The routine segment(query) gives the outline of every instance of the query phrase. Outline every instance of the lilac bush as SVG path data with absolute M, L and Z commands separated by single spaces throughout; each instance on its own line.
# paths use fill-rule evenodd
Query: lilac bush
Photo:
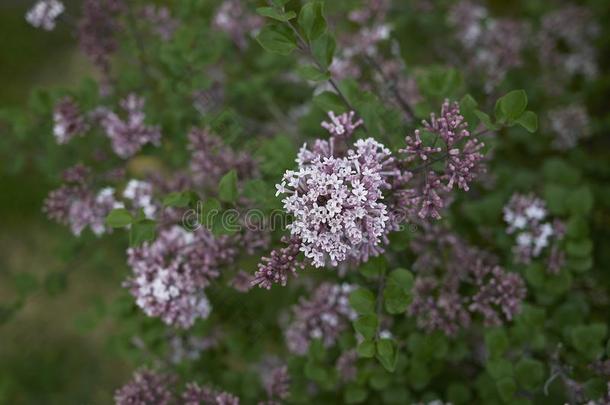
M 375 1 L 340 2 L 283 0 L 150 3 L 144 0 L 85 0 L 80 6 L 40 0 L 25 17 L 36 29 L 72 29 L 78 49 L 86 56 L 97 77 L 71 89 L 50 90 L 34 102 L 30 119 L 12 118 L 10 129 L 50 139 L 37 161 L 57 186 L 43 202 L 43 213 L 85 244 L 105 246 L 125 263 L 110 276 L 117 293 L 110 297 L 113 345 L 137 372 L 113 395 L 116 404 L 283 404 L 298 403 L 501 404 L 608 403 L 608 294 L 602 249 L 607 165 L 595 136 L 608 125 L 588 109 L 595 95 L 591 84 L 603 72 L 595 42 L 603 28 L 587 6 L 510 5 L 511 13 L 487 2 Z

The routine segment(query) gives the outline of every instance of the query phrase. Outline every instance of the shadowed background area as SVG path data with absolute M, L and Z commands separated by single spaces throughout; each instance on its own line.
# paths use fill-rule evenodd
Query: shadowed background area
M 96 248 L 92 255 L 87 243 L 75 244 L 70 253 L 53 241 L 66 237 L 66 230 L 50 223 L 41 213 L 42 200 L 51 188 L 46 179 L 18 156 L 14 159 L 3 157 L 0 167 L 0 335 L 0 404 L 49 404 L 110 403 L 113 391 L 129 374 L 129 369 L 114 356 L 105 338 L 113 325 L 98 325 L 92 332 L 91 311 L 102 313 L 107 310 L 100 296 L 105 300 L 119 290 L 120 278 L 116 276 L 123 263 L 119 257 L 115 267 L 99 264 L 105 250 Z M 25 22 L 24 14 L 33 1 L 0 1 L 0 109 L 20 108 L 27 105 L 31 88 L 51 87 L 76 83 L 90 73 L 90 65 L 76 52 L 74 37 L 64 24 L 52 33 L 34 29 Z M 7 138 L 7 129 L 0 124 L 0 137 Z M 87 261 L 75 260 L 78 256 L 87 257 Z M 52 134 L 39 134 L 41 139 Z M 71 290 L 69 294 L 62 294 L 67 289 Z M 73 2 L 68 7 L 79 6 Z

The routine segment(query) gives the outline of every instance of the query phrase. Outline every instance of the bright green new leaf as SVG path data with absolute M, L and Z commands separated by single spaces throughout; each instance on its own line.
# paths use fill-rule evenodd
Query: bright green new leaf
M 527 93 L 523 90 L 515 90 L 508 93 L 499 99 L 499 106 L 503 116 L 512 121 L 516 120 L 523 115 L 526 109 L 528 102 Z
M 290 20 L 296 17 L 296 13 L 292 11 L 284 12 L 276 8 L 272 7 L 261 7 L 256 9 L 257 13 L 260 15 L 280 21 L 285 22 Z
M 288 28 L 279 24 L 270 24 L 265 26 L 264 26 L 256 38 L 260 45 L 269 52 L 276 53 L 282 55 L 289 55 L 297 46 L 296 38 L 293 32 Z
M 395 344 L 392 339 L 379 339 L 376 344 L 376 357 L 380 362 L 385 369 L 390 372 L 394 372 L 396 365 L 397 356 L 397 352 Z
M 312 52 L 314 57 L 323 68 L 326 69 L 332 64 L 333 58 L 336 46 L 336 42 L 334 38 L 331 34 L 326 33 L 322 35 L 318 38 L 312 42 L 311 46 Z
M 375 342 L 371 340 L 366 340 L 364 341 L 358 345 L 356 350 L 359 356 L 365 358 L 372 358 L 375 354 Z
M 375 312 L 375 298 L 374 294 L 370 291 L 364 288 L 359 288 L 352 292 L 349 297 L 349 302 L 353 309 L 359 314 L 371 314 Z
M 218 190 L 218 196 L 220 200 L 224 202 L 233 203 L 236 201 L 238 193 L 237 184 L 237 173 L 235 169 L 233 169 L 223 176 L 219 183 Z
M 538 127 L 538 117 L 534 112 L 530 111 L 526 111 L 515 121 L 520 125 L 528 131 L 528 132 L 533 133 L 537 131 Z
M 403 269 L 397 269 L 390 273 L 387 279 L 383 294 L 386 311 L 391 314 L 397 314 L 405 312 L 411 301 L 411 290 L 413 283 L 413 277 L 411 273 Z
M 360 316 L 355 320 L 353 324 L 356 331 L 362 335 L 366 339 L 373 339 L 376 333 L 378 325 L 378 319 L 376 315 L 372 314 L 369 314 Z
M 313 41 L 319 38 L 326 30 L 326 21 L 323 14 L 323 3 L 320 1 L 313 1 L 304 5 L 301 10 L 298 17 L 298 22 L 308 40 Z
M 327 71 L 321 72 L 317 67 L 311 66 L 302 66 L 298 68 L 297 72 L 300 76 L 306 80 L 315 81 L 327 81 L 330 77 L 330 73 Z
M 155 221 L 148 219 L 143 219 L 132 224 L 130 230 L 130 246 L 138 246 L 145 242 L 155 240 L 155 233 L 156 225 Z
M 105 219 L 105 224 L 113 228 L 119 228 L 124 227 L 132 223 L 133 217 L 130 212 L 126 209 L 122 208 L 112 209 Z

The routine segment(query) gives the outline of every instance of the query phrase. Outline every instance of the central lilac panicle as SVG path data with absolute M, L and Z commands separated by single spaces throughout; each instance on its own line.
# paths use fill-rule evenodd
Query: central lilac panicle
M 299 167 L 297 171 L 286 171 L 281 184 L 277 185 L 278 193 L 288 195 L 283 200 L 285 210 L 294 217 L 294 221 L 288 226 L 292 236 L 301 240 L 301 252 L 317 267 L 328 265 L 335 266 L 349 258 L 365 261 L 369 256 L 378 254 L 381 241 L 388 231 L 388 210 L 383 201 L 382 189 L 390 188 L 384 168 L 393 162 L 390 151 L 381 144 L 370 138 L 356 141 L 353 149 L 348 150 L 344 157 L 326 156 L 303 147 L 297 160 Z
M 173 377 L 168 375 L 157 373 L 146 369 L 142 369 L 134 373 L 134 375 L 131 381 L 115 392 L 114 399 L 116 405 L 147 405 L 151 404 L 162 405 L 168 405 L 173 403 L 173 395 L 171 389 L 171 385 L 175 382 Z
M 215 238 L 205 229 L 200 229 L 193 233 L 186 231 L 180 227 L 175 226 L 161 232 L 155 241 L 128 250 L 128 262 L 133 271 L 133 275 L 126 283 L 137 304 L 147 315 L 160 318 L 167 324 L 189 329 L 198 318 L 206 319 L 210 312 L 210 305 L 203 290 L 211 281 L 219 276 L 219 267 L 232 261 L 236 253 L 227 243 L 226 237 Z

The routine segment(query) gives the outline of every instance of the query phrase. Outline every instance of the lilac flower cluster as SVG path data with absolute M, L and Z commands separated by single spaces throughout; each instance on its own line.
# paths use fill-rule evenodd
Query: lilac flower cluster
M 219 276 L 219 267 L 232 261 L 236 253 L 228 244 L 228 237 L 216 238 L 205 229 L 200 229 L 192 233 L 177 226 L 161 231 L 156 240 L 128 250 L 128 262 L 134 274 L 125 284 L 136 299 L 136 303 L 148 316 L 159 317 L 167 324 L 187 328 L 191 327 L 198 318 L 206 319 L 210 312 L 210 305 L 203 291 L 210 281 Z
M 122 208 L 123 204 L 115 198 L 115 190 L 110 187 L 104 188 L 97 192 L 87 185 L 91 170 L 81 165 L 66 170 L 63 177 L 67 183 L 55 190 L 51 191 L 44 203 L 43 210 L 50 219 L 64 225 L 68 225 L 75 236 L 79 236 L 88 226 L 95 235 L 100 235 L 110 230 L 105 224 L 105 218 L 113 208 Z
M 332 145 L 318 143 L 312 152 L 304 146 L 298 156 L 299 171 L 287 171 L 278 187 L 278 194 L 287 194 L 283 201 L 285 211 L 294 216 L 294 221 L 288 226 L 292 236 L 301 239 L 301 251 L 317 267 L 328 265 L 336 266 L 350 257 L 360 260 L 365 260 L 372 255 L 376 255 L 381 251 L 378 247 L 389 230 L 387 206 L 383 203 L 382 189 L 389 187 L 385 170 L 393 161 L 390 151 L 381 144 L 371 138 L 364 140 L 358 140 L 354 145 L 355 149 L 348 150 L 345 157 L 333 157 Z M 325 156 L 325 150 L 327 146 L 331 156 Z
M 484 73 L 487 80 L 484 84 L 486 91 L 491 92 L 504 78 L 509 70 L 522 64 L 521 53 L 525 47 L 527 35 L 527 27 L 523 24 L 513 20 L 502 18 L 491 18 L 486 8 L 469 0 L 462 0 L 453 5 L 449 14 L 449 21 L 456 30 L 459 41 L 470 56 L 468 64 L 471 70 Z
M 230 393 L 215 389 L 209 386 L 200 386 L 196 383 L 188 383 L 185 391 L 182 395 L 182 400 L 184 405 L 240 405 L 240 399 L 236 396 Z
M 291 381 L 287 366 L 280 366 L 272 369 L 264 376 L 264 387 L 267 394 L 268 400 L 264 402 L 260 402 L 259 405 L 278 405 L 290 395 L 290 387 Z
M 258 265 L 258 269 L 251 282 L 253 286 L 258 286 L 262 288 L 269 289 L 275 284 L 279 284 L 285 286 L 290 274 L 296 275 L 297 270 L 304 268 L 304 264 L 297 259 L 301 249 L 301 239 L 284 237 L 282 241 L 286 246 L 272 251 L 269 257 L 263 257 Z
M 262 18 L 246 9 L 243 2 L 239 0 L 224 0 L 222 4 L 216 12 L 213 22 L 214 26 L 219 30 L 227 34 L 240 49 L 244 49 L 247 45 L 248 36 L 252 34 L 259 29 L 263 24 Z
M 116 51 L 118 44 L 115 35 L 122 28 L 118 18 L 124 12 L 124 5 L 123 0 L 84 0 L 82 8 L 82 14 L 78 24 L 78 35 L 80 47 L 83 52 L 102 73 L 106 77 L 110 71 L 110 57 Z
M 131 202 L 131 205 L 134 211 L 141 210 L 148 219 L 155 219 L 157 212 L 159 208 L 153 200 L 153 186 L 150 182 L 133 179 L 130 179 L 123 191 L 123 197 Z
M 56 19 L 64 12 L 65 8 L 62 2 L 55 0 L 39 0 L 27 13 L 25 18 L 28 23 L 37 28 L 41 28 L 47 31 L 50 31 L 54 29 L 56 25 Z
M 519 312 L 526 293 L 525 283 L 518 274 L 507 272 L 495 264 L 496 259 L 487 253 L 468 245 L 458 237 L 437 226 L 424 226 L 424 234 L 413 240 L 411 247 L 418 257 L 413 267 L 417 274 L 413 290 L 413 300 L 408 310 L 409 315 L 416 318 L 418 326 L 428 332 L 439 330 L 450 336 L 454 335 L 471 324 L 474 316 L 480 315 L 486 325 L 499 325 L 514 318 Z
M 85 134 L 89 127 L 85 117 L 81 112 L 78 106 L 71 97 L 65 97 L 59 101 L 55 107 L 53 116 L 54 122 L 53 133 L 58 144 L 66 144 L 73 138 L 76 136 Z
M 220 391 L 209 386 L 200 386 L 196 383 L 192 382 L 187 384 L 185 389 L 178 399 L 175 389 L 176 379 L 174 375 L 163 374 L 146 369 L 142 369 L 134 373 L 133 379 L 115 392 L 115 405 L 168 405 L 180 403 L 186 405 L 239 405 L 240 401 L 239 398 L 227 392 Z
M 484 169 L 482 163 L 484 156 L 481 151 L 484 145 L 479 139 L 472 137 L 468 129 L 468 124 L 460 112 L 458 102 L 450 103 L 447 99 L 442 106 L 440 117 L 432 113 L 430 120 L 423 122 L 424 130 L 433 137 L 431 144 L 426 144 L 422 138 L 421 130 L 416 130 L 413 136 L 406 136 L 406 147 L 400 151 L 405 155 L 403 162 L 410 168 L 413 162 L 420 163 L 417 167 L 409 169 L 402 179 L 408 179 L 418 172 L 423 170 L 425 174 L 419 183 L 410 188 L 406 188 L 397 192 L 400 206 L 405 207 L 414 214 L 423 219 L 430 217 L 439 219 L 441 210 L 446 206 L 447 193 L 455 187 L 467 191 L 474 180 Z M 431 169 L 432 164 L 443 161 L 443 173 L 438 173 Z M 443 146 L 436 146 L 440 140 Z
M 586 138 L 590 135 L 590 121 L 585 107 L 578 104 L 574 104 L 559 108 L 549 111 L 548 116 L 550 127 L 554 134 L 553 147 L 559 150 L 566 150 L 574 148 L 577 144 L 579 140 Z
M 174 382 L 174 378 L 168 375 L 157 373 L 146 369 L 142 369 L 134 373 L 134 375 L 131 381 L 115 392 L 114 400 L 116 405 L 148 405 L 152 404 L 159 405 L 169 405 L 173 403 L 173 395 L 170 387 Z
M 549 247 L 548 270 L 552 273 L 558 273 L 564 262 L 564 254 L 559 248 L 559 244 L 565 234 L 565 226 L 560 220 L 548 221 L 546 203 L 533 195 L 514 194 L 503 210 L 504 220 L 508 226 L 507 233 L 516 235 L 516 244 L 513 248 L 516 263 L 529 263 L 534 259 L 541 256 L 543 251 Z
M 334 345 L 340 334 L 349 326 L 349 322 L 355 318 L 356 314 L 349 304 L 348 298 L 354 287 L 349 284 L 339 284 L 322 283 L 313 293 L 310 299 L 301 299 L 299 303 L 293 307 L 294 319 L 285 331 L 286 342 L 289 350 L 296 354 L 302 355 L 306 353 L 312 340 L 319 338 L 326 348 Z
M 118 156 L 125 159 L 130 157 L 136 153 L 145 145 L 149 143 L 159 147 L 161 136 L 160 127 L 145 125 L 144 99 L 134 94 L 130 94 L 124 99 L 119 103 L 126 113 L 126 117 L 123 121 L 115 112 L 108 112 L 102 120 L 101 123 L 108 137 L 110 138 L 113 150 Z
M 222 140 L 211 133 L 209 129 L 205 129 L 193 128 L 188 135 L 188 149 L 191 153 L 190 166 L 193 181 L 197 186 L 212 187 L 216 187 L 221 177 L 231 170 L 235 169 L 240 179 L 249 178 L 256 176 L 257 172 L 256 164 L 250 155 L 244 152 L 238 153 L 223 144 Z

